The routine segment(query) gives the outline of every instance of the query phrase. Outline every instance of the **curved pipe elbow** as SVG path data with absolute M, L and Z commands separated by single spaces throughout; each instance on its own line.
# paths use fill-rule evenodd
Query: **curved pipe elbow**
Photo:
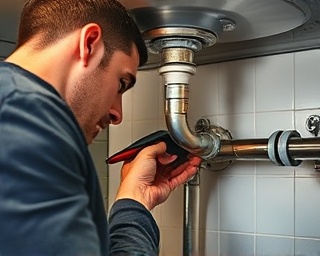
M 173 140 L 178 144 L 190 152 L 203 158 L 207 158 L 215 156 L 219 152 L 220 146 L 220 140 L 219 136 L 213 133 L 206 132 L 197 134 L 197 133 L 191 131 L 188 125 L 187 118 L 189 91 L 189 82 L 190 76 L 194 74 L 196 70 L 195 65 L 185 64 L 179 64 L 175 63 L 162 66 L 159 70 L 159 74 L 163 76 L 165 87 L 165 97 L 166 101 L 165 108 L 166 121 L 168 130 Z
M 173 140 L 178 144 L 193 154 L 199 156 L 203 158 L 209 158 L 215 156 L 219 152 L 220 146 L 220 139 L 216 134 L 212 133 L 206 133 L 206 132 L 198 134 L 190 130 L 187 120 L 187 115 L 180 114 L 168 113 L 166 116 L 167 127 L 170 134 Z

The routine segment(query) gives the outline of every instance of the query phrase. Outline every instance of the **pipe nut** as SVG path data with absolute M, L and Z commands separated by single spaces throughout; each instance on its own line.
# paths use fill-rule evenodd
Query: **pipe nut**
M 185 48 L 166 48 L 162 50 L 161 55 L 161 65 L 167 64 L 170 63 L 182 63 L 193 64 L 194 53 L 192 50 Z
M 180 84 L 176 85 L 166 85 L 165 96 L 166 99 L 188 99 L 189 97 L 189 86 L 184 84 Z
M 179 114 L 186 115 L 188 111 L 188 100 L 180 99 L 170 99 L 172 100 L 167 100 L 165 106 L 165 111 L 166 115 L 174 115 Z

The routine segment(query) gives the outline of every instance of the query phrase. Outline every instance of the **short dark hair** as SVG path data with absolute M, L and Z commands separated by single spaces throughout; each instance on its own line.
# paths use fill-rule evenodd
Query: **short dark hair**
M 117 0 L 27 0 L 22 11 L 19 25 L 18 42 L 17 48 L 31 40 L 34 36 L 38 35 L 42 36 L 40 42 L 36 45 L 36 49 L 43 49 L 51 45 L 71 32 L 84 26 L 89 23 L 96 23 L 101 27 L 105 50 L 105 55 L 102 61 L 101 65 L 107 65 L 114 52 L 118 50 L 122 51 L 131 56 L 132 45 L 134 42 L 139 52 L 140 60 L 140 66 L 146 63 L 147 59 L 147 49 L 140 32 L 136 24 L 125 8 Z

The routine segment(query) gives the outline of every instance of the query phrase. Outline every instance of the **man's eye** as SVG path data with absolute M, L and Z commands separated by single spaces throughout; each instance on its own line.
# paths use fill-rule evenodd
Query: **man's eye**
M 122 94 L 126 91 L 128 86 L 127 85 L 126 81 L 123 79 L 121 79 L 119 83 L 119 86 L 118 93 Z

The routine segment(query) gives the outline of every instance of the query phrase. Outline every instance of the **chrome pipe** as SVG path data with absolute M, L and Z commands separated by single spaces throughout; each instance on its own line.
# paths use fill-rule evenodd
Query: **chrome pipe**
M 242 140 L 221 140 L 221 145 L 220 150 L 215 159 L 232 160 L 269 160 L 268 151 L 268 139 L 244 139 Z M 287 149 L 290 156 L 295 160 L 320 160 L 320 138 L 316 137 L 308 138 L 299 138 L 295 137 L 289 139 Z
M 189 81 L 191 76 L 195 74 L 197 68 L 191 63 L 182 63 L 187 60 L 190 61 L 191 54 L 189 49 L 181 49 L 177 48 L 178 56 L 172 53 L 172 49 L 163 49 L 162 54 L 164 62 L 162 66 L 159 69 L 159 73 L 163 78 L 165 86 L 165 113 L 167 128 L 173 140 L 184 148 L 190 152 L 203 158 L 207 158 L 212 157 L 217 154 L 220 146 L 220 139 L 215 133 L 205 132 L 197 134 L 189 128 L 187 117 L 189 98 Z M 180 54 L 185 50 L 187 54 Z M 173 58 L 168 57 L 173 55 Z M 177 60 L 180 63 L 176 63 Z
M 320 138 L 316 137 L 312 137 L 310 138 L 292 138 L 289 140 L 288 149 L 289 153 L 292 157 L 293 159 L 300 160 L 320 160 Z
M 219 153 L 217 157 L 221 158 L 224 160 L 269 160 L 268 153 L 268 139 L 245 139 L 243 140 L 221 140 L 221 145 Z
M 186 183 L 184 187 L 184 214 L 183 237 L 183 256 L 195 256 L 200 255 L 200 243 L 199 236 L 200 226 L 199 228 L 200 222 L 200 216 L 199 218 L 200 210 L 200 175 L 199 170 L 193 178 Z

